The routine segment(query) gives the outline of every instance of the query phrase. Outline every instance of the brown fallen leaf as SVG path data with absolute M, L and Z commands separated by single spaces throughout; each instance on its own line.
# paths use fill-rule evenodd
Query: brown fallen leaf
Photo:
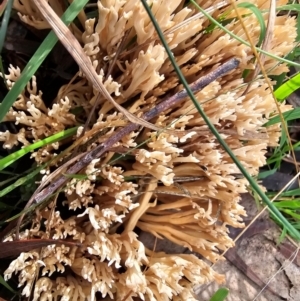
M 235 247 L 228 250 L 225 255 L 225 258 L 241 271 L 251 280 L 257 285 L 261 288 L 267 287 L 265 288 L 270 291 L 273 294 L 279 297 L 281 297 L 279 295 L 268 286 L 266 286 L 266 282 L 259 278 L 253 271 L 241 258 L 238 254 L 237 252 L 237 248 Z
M 247 212 L 248 216 L 244 218 L 244 222 L 246 226 L 250 225 L 236 243 L 235 247 L 229 249 L 224 255 L 227 260 L 258 286 L 262 289 L 263 287 L 276 296 L 280 297 L 280 295 L 276 292 L 262 279 L 252 270 L 238 254 L 238 250 L 241 239 L 250 238 L 254 236 L 259 234 L 263 234 L 266 230 L 272 227 L 277 227 L 275 223 L 271 220 L 266 212 L 261 215 L 253 224 L 250 222 L 254 219 L 258 212 L 253 197 L 249 194 L 245 194 L 242 199 L 241 203 L 245 208 Z M 230 237 L 235 240 L 240 234 L 244 230 L 230 227 Z M 256 208 L 253 210 L 252 205 Z
M 280 252 L 285 258 L 289 260 L 293 259 L 293 261 L 291 261 L 299 267 L 300 267 L 300 253 L 298 253 L 297 248 L 291 244 L 287 243 L 280 243 L 278 247 L 278 252 Z
M 45 239 L 31 239 L 29 240 L 19 240 L 7 242 L 1 242 L 0 245 L 0 258 L 4 258 L 9 257 L 16 256 L 23 252 L 27 252 L 31 250 L 44 247 L 49 245 L 56 244 L 62 244 L 72 246 L 82 246 L 80 243 L 63 240 Z

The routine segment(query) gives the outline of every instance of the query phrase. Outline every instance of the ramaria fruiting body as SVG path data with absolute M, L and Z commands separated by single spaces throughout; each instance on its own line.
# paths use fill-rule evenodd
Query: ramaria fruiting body
M 87 178 L 70 180 L 62 195 L 70 215 L 65 220 L 53 204 L 37 213 L 31 228 L 21 233 L 22 238 L 39 238 L 68 239 L 82 242 L 82 247 L 49 246 L 38 252 L 34 250 L 20 255 L 5 272 L 5 279 L 9 279 L 13 273 L 18 273 L 23 296 L 29 297 L 33 288 L 33 300 L 95 300 L 95 293 L 100 292 L 103 298 L 128 301 L 136 297 L 146 300 L 195 300 L 192 286 L 216 280 L 220 282 L 225 278 L 216 273 L 206 262 L 192 254 L 169 254 L 146 249 L 135 232 L 137 228 L 185 247 L 213 262 L 220 258 L 219 251 L 234 246 L 226 226 L 243 227 L 242 217 L 246 213 L 239 203 L 241 193 L 246 192 L 247 181 L 236 176 L 238 169 L 210 132 L 190 100 L 188 98 L 151 121 L 158 127 L 183 131 L 179 136 L 170 131 L 157 133 L 148 129 L 141 129 L 126 136 L 115 146 L 130 150 L 146 140 L 145 144 L 132 152 L 130 158 L 120 157 L 115 161 L 115 153 L 110 152 L 90 163 L 82 172 Z M 258 77 L 247 90 L 241 73 L 246 69 L 254 70 L 252 50 L 219 29 L 208 30 L 209 23 L 205 17 L 190 19 L 197 12 L 193 6 L 184 6 L 185 1 L 154 0 L 149 2 L 182 71 L 190 84 L 234 55 L 240 60 L 240 67 L 195 94 L 207 115 L 250 174 L 256 175 L 260 166 L 265 164 L 266 146 L 276 146 L 281 130 L 278 124 L 265 129 L 264 124 L 277 109 L 264 78 Z M 182 89 L 164 50 L 140 1 L 107 0 L 97 2 L 98 19 L 87 19 L 83 34 L 72 24 L 72 30 L 78 38 L 105 86 L 115 99 L 132 113 L 140 116 L 151 109 L 166 96 Z M 87 117 L 99 94 L 80 72 L 75 82 L 62 86 L 52 107 L 46 109 L 34 78 L 5 117 L 5 121 L 12 121 L 26 129 L 16 134 L 5 132 L 0 134 L 0 141 L 5 141 L 4 146 L 9 148 L 19 143 L 26 145 L 29 139 L 36 141 L 78 124 L 70 109 L 81 107 L 83 118 Z M 81 138 L 82 126 L 74 138 L 73 151 L 77 138 L 89 151 L 112 136 L 115 130 L 126 125 L 126 120 L 102 97 L 91 126 Z M 294 18 L 285 15 L 276 17 L 270 52 L 282 57 L 293 49 L 296 36 L 296 23 Z M 196 1 L 217 18 L 224 13 L 231 21 L 225 26 L 242 39 L 246 37 L 232 7 L 217 1 Z M 24 22 L 39 29 L 48 27 L 46 22 L 31 1 L 15 0 L 15 6 Z M 31 155 L 39 165 L 55 157 L 59 151 L 62 142 L 41 148 Z M 256 16 L 247 10 L 243 20 L 255 45 L 258 41 L 261 30 Z M 269 75 L 279 74 L 286 71 L 288 67 L 267 56 L 264 66 Z M 124 37 L 126 42 L 109 77 L 107 71 Z M 19 78 L 20 71 L 11 67 L 6 77 L 10 86 Z M 260 8 L 268 8 L 270 1 L 250 1 Z M 61 14 L 60 1 L 51 0 L 50 4 Z M 289 106 L 280 104 L 281 112 L 288 110 Z M 98 133 L 103 133 L 89 144 L 89 141 Z M 262 13 L 266 23 L 269 13 Z M 57 167 L 64 158 L 52 164 Z M 48 178 L 50 167 L 44 172 Z M 176 181 L 181 178 L 189 179 L 182 182 Z M 287 1 L 279 1 L 282 6 Z

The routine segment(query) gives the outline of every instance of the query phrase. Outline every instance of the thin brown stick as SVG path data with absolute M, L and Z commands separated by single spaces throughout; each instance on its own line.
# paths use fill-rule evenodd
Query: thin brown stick
M 113 69 L 116 64 L 117 60 L 119 57 L 125 46 L 126 41 L 128 36 L 130 32 L 130 30 L 128 30 L 124 35 L 121 42 L 120 43 L 114 56 L 112 61 L 110 63 L 108 68 L 107 73 L 105 77 L 105 79 L 106 81 L 111 74 Z
M 135 123 L 131 123 L 118 131 L 103 143 L 102 143 L 90 151 L 71 159 L 73 163 L 79 156 L 80 160 L 68 169 L 66 170 L 65 174 L 75 174 L 88 165 L 93 160 L 98 158 L 110 149 L 126 135 L 138 129 L 140 125 Z M 199 91 L 220 77 L 237 68 L 239 64 L 239 59 L 233 58 L 206 75 L 202 77 L 190 85 L 192 92 L 196 92 Z M 36 191 L 26 205 L 26 210 L 32 203 L 40 203 L 47 199 L 59 189 L 63 185 L 69 180 L 66 176 L 61 176 L 56 179 L 47 187 L 44 184 L 48 182 L 48 178 L 40 187 L 45 187 L 43 190 Z M 181 101 L 188 96 L 186 90 L 184 89 L 160 103 L 148 112 L 144 114 L 142 118 L 145 120 L 150 120 Z M 17 230 L 17 238 L 18 240 L 19 227 L 24 216 L 24 214 L 18 219 Z
M 108 139 L 87 153 L 76 163 L 66 171 L 66 174 L 75 174 L 88 165 L 94 159 L 98 158 L 110 149 L 125 136 L 139 128 L 139 124 L 131 123 L 118 131 Z M 190 87 L 193 92 L 197 92 L 220 77 L 237 68 L 239 64 L 239 60 L 233 58 L 222 65 L 213 71 L 194 82 Z M 188 96 L 186 90 L 181 90 L 181 91 L 160 103 L 148 112 L 144 114 L 142 118 L 146 120 L 150 120 L 181 101 Z M 46 199 L 50 196 L 59 188 L 69 180 L 66 176 L 61 176 L 50 185 L 34 196 L 33 202 L 39 203 Z

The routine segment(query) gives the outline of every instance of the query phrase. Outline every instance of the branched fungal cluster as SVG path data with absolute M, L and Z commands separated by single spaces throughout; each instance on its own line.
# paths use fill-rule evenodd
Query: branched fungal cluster
M 239 204 L 240 194 L 246 192 L 247 181 L 236 175 L 240 172 L 229 156 L 220 146 L 190 100 L 186 98 L 181 102 L 150 121 L 158 127 L 170 129 L 160 132 L 140 128 L 123 137 L 113 150 L 94 160 L 80 172 L 84 177 L 70 179 L 61 195 L 68 214 L 64 219 L 54 203 L 37 212 L 31 227 L 20 233 L 22 239 L 37 238 L 65 239 L 80 242 L 82 246 L 53 245 L 21 254 L 4 273 L 7 280 L 17 272 L 23 296 L 29 297 L 32 290 L 33 300 L 95 300 L 98 292 L 103 299 L 132 300 L 137 297 L 143 300 L 196 300 L 192 286 L 216 280 L 220 282 L 225 278 L 216 273 L 203 258 L 215 263 L 220 257 L 219 252 L 233 246 L 226 226 L 243 227 L 242 217 L 246 213 Z M 242 76 L 244 69 L 255 70 L 254 56 L 250 48 L 236 40 L 218 28 L 212 28 L 210 23 L 204 16 L 192 17 L 198 13 L 194 6 L 186 5 L 184 0 L 148 0 L 149 4 L 183 73 L 190 84 L 232 57 L 240 59 L 240 67 L 195 94 L 208 117 L 249 173 L 255 175 L 265 162 L 266 147 L 276 145 L 280 132 L 280 126 L 263 127 L 270 115 L 276 112 L 276 106 L 265 80 L 260 76 L 252 82 L 249 89 Z M 139 117 L 154 107 L 165 97 L 180 91 L 182 87 L 148 16 L 139 0 L 98 0 L 97 5 L 98 19 L 81 18 L 85 29 L 82 33 L 73 23 L 71 30 L 81 43 L 104 85 L 117 102 Z M 38 79 L 33 78 L 5 117 L 5 121 L 11 121 L 22 126 L 19 133 L 1 132 L 0 138 L 6 148 L 37 141 L 70 127 L 78 125 L 86 119 L 99 94 L 80 71 L 69 84 L 62 87 L 50 109 L 44 105 L 42 92 L 37 89 Z M 78 145 L 89 151 L 110 138 L 116 130 L 128 124 L 122 115 L 115 111 L 111 103 L 100 97 L 99 105 L 92 119 L 92 124 L 81 137 L 81 126 L 72 142 L 56 142 L 32 153 L 32 157 L 40 165 L 59 156 L 62 146 L 70 151 L 54 160 L 44 171 L 46 180 L 51 169 L 60 165 Z M 296 36 L 295 20 L 287 16 L 277 16 L 269 52 L 282 57 L 292 50 Z M 246 36 L 233 8 L 222 1 L 196 1 L 216 18 L 226 18 L 226 28 L 246 41 Z M 185 247 L 201 256 L 190 254 L 169 254 L 148 249 L 138 237 L 138 229 Z M 23 22 L 40 29 L 49 27 L 31 0 L 15 0 L 14 4 Z M 240 8 L 243 20 L 254 43 L 258 42 L 261 29 L 257 17 L 245 8 Z M 287 70 L 286 66 L 267 56 L 264 65 L 269 75 L 279 74 Z M 19 69 L 11 67 L 5 77 L 11 87 L 21 74 Z M 60 16 L 64 10 L 61 1 L 49 0 L 50 4 Z M 251 0 L 261 9 L 268 9 L 270 0 Z M 121 44 L 122 48 L 109 75 L 108 72 Z M 281 110 L 286 111 L 290 107 L 282 103 Z M 267 24 L 268 13 L 262 14 Z M 276 5 L 282 5 L 287 2 L 280 0 Z M 77 116 L 73 110 L 80 109 Z

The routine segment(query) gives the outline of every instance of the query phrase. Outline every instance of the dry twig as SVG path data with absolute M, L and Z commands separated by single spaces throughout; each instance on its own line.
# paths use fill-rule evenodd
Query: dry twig
M 132 123 L 119 130 L 103 143 L 100 144 L 92 150 L 81 155 L 80 160 L 64 172 L 66 174 L 75 174 L 88 165 L 91 161 L 100 157 L 109 150 L 125 136 L 139 128 L 140 124 Z M 239 59 L 233 58 L 221 65 L 213 71 L 202 77 L 190 85 L 191 90 L 196 93 L 220 77 L 237 68 L 239 64 Z M 185 88 L 179 92 L 163 101 L 142 116 L 143 120 L 150 120 L 181 101 L 188 96 Z M 48 186 L 42 190 L 41 189 L 33 195 L 26 205 L 26 209 L 33 203 L 41 203 L 42 201 L 47 199 L 69 180 L 67 177 L 62 175 L 56 179 Z M 19 218 L 18 222 L 16 234 L 18 240 L 19 227 L 24 216 L 24 214 Z M 42 183 L 41 187 L 45 187 L 44 183 Z M 65 166 L 61 166 L 62 169 Z M 76 157 L 71 160 L 73 161 Z
M 99 145 L 89 152 L 84 155 L 80 160 L 66 171 L 66 174 L 75 174 L 82 169 L 88 165 L 94 159 L 98 158 L 110 149 L 125 136 L 133 131 L 137 130 L 140 124 L 132 123 L 119 130 L 106 141 Z M 206 86 L 225 74 L 237 68 L 240 62 L 237 59 L 233 58 L 222 65 L 213 71 L 194 82 L 190 87 L 193 92 L 196 92 L 202 89 Z M 156 106 L 148 112 L 142 117 L 145 120 L 150 120 L 173 106 L 177 103 L 183 100 L 187 95 L 186 90 L 182 90 L 171 97 L 163 101 Z M 53 193 L 67 181 L 66 176 L 62 176 L 56 180 L 49 186 L 35 196 L 34 201 L 39 203 L 50 196 Z

